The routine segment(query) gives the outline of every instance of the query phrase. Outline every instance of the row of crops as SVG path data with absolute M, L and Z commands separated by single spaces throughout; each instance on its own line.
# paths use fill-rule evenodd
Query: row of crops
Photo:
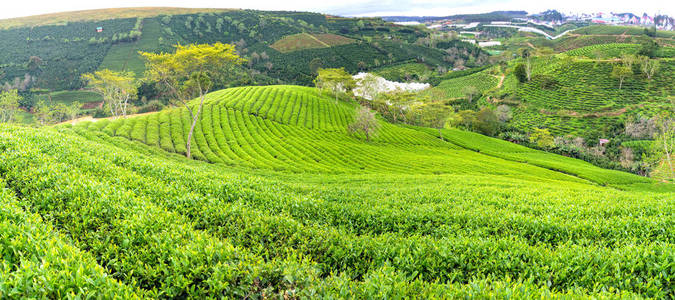
M 621 185 L 649 181 L 643 178 L 625 173 L 600 169 L 584 162 L 572 159 L 561 160 L 555 155 L 544 155 L 536 159 L 526 159 L 519 154 L 545 153 L 480 135 L 457 130 L 444 130 L 445 141 L 441 141 L 436 130 L 413 127 L 396 126 L 381 121 L 381 130 L 371 143 L 364 143 L 364 137 L 347 133 L 346 128 L 353 118 L 354 107 L 349 103 L 336 102 L 328 96 L 321 95 L 313 88 L 290 86 L 234 88 L 211 93 L 207 98 L 203 114 L 192 139 L 192 156 L 199 160 L 232 166 L 299 173 L 368 173 L 395 172 L 407 174 L 457 174 L 488 173 L 497 168 L 504 174 L 527 174 L 535 171 L 542 176 L 560 180 L 578 180 L 559 173 L 569 174 L 599 184 Z M 190 121 L 189 114 L 186 109 L 173 109 L 154 114 L 112 121 L 104 120 L 93 123 L 86 122 L 75 125 L 76 129 L 104 133 L 110 136 L 118 136 L 160 148 L 170 153 L 185 154 Z M 540 167 L 531 170 L 531 165 Z
M 628 296 L 666 297 L 673 293 L 673 225 L 671 216 L 675 209 L 672 193 L 629 192 L 589 185 L 573 178 L 519 163 L 528 174 L 510 172 L 513 166 L 494 164 L 501 160 L 487 157 L 481 164 L 484 168 L 468 174 L 424 175 L 381 172 L 377 174 L 299 174 L 258 171 L 185 159 L 159 148 L 95 130 L 90 126 L 35 129 L 0 126 L 0 200 L 3 204 L 0 220 L 3 260 L 0 266 L 0 296 L 59 298 L 71 294 L 132 298 L 275 297 L 347 297 L 368 298 L 403 297 L 547 297 Z M 448 137 L 480 147 L 490 145 L 490 140 L 465 139 L 460 132 L 448 132 Z M 521 153 L 517 146 L 504 147 L 513 154 Z M 406 154 L 389 160 L 406 160 Z M 440 159 L 429 154 L 424 160 Z M 467 162 L 455 161 L 458 168 Z
M 610 43 L 606 44 L 600 44 L 583 47 L 571 50 L 564 53 L 571 56 L 581 56 L 590 58 L 594 59 L 609 58 L 619 58 L 625 54 L 631 54 L 635 55 L 638 52 L 640 45 L 636 44 L 616 43 Z
M 500 79 L 485 72 L 480 72 L 466 76 L 443 81 L 437 86 L 423 93 L 423 95 L 427 95 L 431 96 L 435 99 L 460 98 L 466 97 L 464 90 L 467 86 L 472 86 L 476 88 L 479 94 L 496 87 Z
M 318 95 L 315 89 L 289 86 L 249 87 L 228 89 L 210 94 L 192 141 L 194 158 L 210 162 L 236 166 L 294 172 L 335 173 L 351 173 L 396 172 L 409 174 L 428 173 L 480 173 L 489 172 L 488 164 L 501 165 L 505 174 L 526 174 L 533 171 L 527 166 L 483 156 L 451 143 L 445 143 L 431 135 L 381 122 L 382 128 L 372 143 L 364 143 L 364 137 L 348 135 L 346 128 L 353 118 L 354 107 L 345 103 L 336 103 L 330 97 Z M 175 109 L 138 117 L 113 121 L 105 120 L 93 123 L 79 123 L 75 128 L 122 137 L 160 148 L 168 152 L 184 154 L 187 134 L 190 126 L 189 113 L 184 109 Z M 571 179 L 564 175 L 542 169 L 536 171 L 556 179 Z
M 531 81 L 521 85 L 518 90 L 518 95 L 524 101 L 542 108 L 551 109 L 564 109 L 580 112 L 599 111 L 605 109 L 614 109 L 644 102 L 657 102 L 664 101 L 668 95 L 675 93 L 673 78 L 670 76 L 675 68 L 675 64 L 670 60 L 663 60 L 659 70 L 651 80 L 637 72 L 626 78 L 620 90 L 618 79 L 610 77 L 614 63 L 593 61 L 576 60 L 555 63 L 550 72 L 535 73 Z

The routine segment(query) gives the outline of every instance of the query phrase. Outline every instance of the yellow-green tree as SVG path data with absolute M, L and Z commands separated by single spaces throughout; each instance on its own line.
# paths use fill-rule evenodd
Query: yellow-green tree
M 139 84 L 133 72 L 120 72 L 112 71 L 107 69 L 92 73 L 82 74 L 82 80 L 88 83 L 89 88 L 102 96 L 106 106 L 110 109 L 111 115 L 116 118 L 121 116 L 126 118 L 129 102 L 132 98 L 136 96 Z
M 548 129 L 545 129 L 533 128 L 533 130 L 530 134 L 529 140 L 533 143 L 536 143 L 539 147 L 544 148 L 553 148 L 555 145 L 554 138 Z
M 356 87 L 356 82 L 348 72 L 346 72 L 344 68 L 330 68 L 326 69 L 318 69 L 318 75 L 315 80 L 316 87 L 320 89 L 327 90 L 334 94 L 336 102 L 337 104 L 338 98 L 339 93 L 347 93 L 351 91 Z
M 663 112 L 653 118 L 656 126 L 656 130 L 655 139 L 648 153 L 644 159 L 652 168 L 651 176 L 673 181 L 675 181 L 675 169 L 673 164 L 673 160 L 675 155 L 675 114 L 672 112 Z
M 438 102 L 433 102 L 418 106 L 415 109 L 419 116 L 418 118 L 420 125 L 437 129 L 441 140 L 445 140 L 443 138 L 441 129 L 443 129 L 448 121 L 453 111 L 452 107 L 450 107 L 442 103 Z
M 17 90 L 13 90 L 9 91 L 4 91 L 0 93 L 0 123 L 5 123 L 13 121 L 14 117 L 19 109 L 19 101 L 23 98 L 18 94 Z
M 145 61 L 146 69 L 146 79 L 152 82 L 158 82 L 166 87 L 176 100 L 183 104 L 190 114 L 191 120 L 191 125 L 188 135 L 186 146 L 186 157 L 191 158 L 191 142 L 195 127 L 200 117 L 206 94 L 210 91 L 214 81 L 232 71 L 236 65 L 239 65 L 247 61 L 236 54 L 235 45 L 219 43 L 213 44 L 193 44 L 185 46 L 177 45 L 174 53 L 163 53 L 159 54 L 143 52 L 139 52 Z M 189 101 L 196 97 L 200 98 L 196 109 L 194 104 Z
M 621 89 L 622 85 L 623 82 L 626 77 L 632 74 L 632 70 L 629 67 L 621 65 L 617 65 L 613 67 L 611 74 L 612 77 L 619 79 L 619 90 Z

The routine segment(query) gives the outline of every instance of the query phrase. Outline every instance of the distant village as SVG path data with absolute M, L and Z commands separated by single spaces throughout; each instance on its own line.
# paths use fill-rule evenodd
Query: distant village
M 426 20 L 401 22 L 396 22 L 405 25 L 414 25 L 423 24 L 432 29 L 469 29 L 477 27 L 480 24 L 522 26 L 526 26 L 527 24 L 543 26 L 553 29 L 558 26 L 568 23 L 577 23 L 581 22 L 595 24 L 627 26 L 654 27 L 659 30 L 671 31 L 675 31 L 675 19 L 666 15 L 651 16 L 645 13 L 641 16 L 630 13 L 621 13 L 603 12 L 591 13 L 563 14 L 554 10 L 550 10 L 539 14 L 535 14 L 519 17 L 515 17 L 508 21 L 474 22 L 464 22 L 460 19 L 451 18 L 443 19 Z
M 565 16 L 564 22 L 571 22 L 586 21 L 597 24 L 620 25 L 635 25 L 649 27 L 655 26 L 658 30 L 675 30 L 674 19 L 668 16 L 663 15 L 655 16 L 650 16 L 645 13 L 641 16 L 630 13 L 605 13 L 599 12 L 592 14 L 581 14 L 569 16 Z

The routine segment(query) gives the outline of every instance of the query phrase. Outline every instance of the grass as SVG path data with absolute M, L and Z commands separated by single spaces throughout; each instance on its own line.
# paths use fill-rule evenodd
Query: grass
M 99 67 L 99 70 L 106 69 L 117 71 L 132 71 L 138 77 L 143 76 L 145 69 L 144 61 L 137 52 L 140 51 L 153 52 L 160 48 L 159 38 L 162 36 L 161 31 L 162 27 L 157 18 L 143 19 L 142 35 L 138 42 L 128 43 L 119 43 L 112 46 L 106 55 L 103 61 Z
M 62 103 L 68 105 L 75 101 L 79 101 L 80 103 L 99 102 L 104 100 L 101 95 L 95 92 L 80 90 L 75 91 L 64 91 L 54 92 L 50 94 L 52 103 Z
M 58 25 L 70 22 L 79 22 L 131 18 L 149 18 L 164 15 L 172 15 L 219 12 L 228 11 L 233 9 L 199 8 L 152 7 L 136 7 L 132 8 L 114 8 L 78 11 L 64 12 L 23 17 L 6 19 L 0 20 L 0 28 L 5 29 L 19 27 L 30 27 L 50 25 Z
M 466 76 L 450 79 L 442 81 L 439 85 L 422 93 L 422 95 L 428 96 L 435 100 L 449 99 L 462 98 L 466 97 L 463 90 L 468 86 L 473 86 L 481 93 L 485 92 L 496 87 L 499 82 L 498 78 L 487 73 L 487 71 L 484 71 Z M 476 100 L 481 95 L 475 96 Z
M 318 34 L 300 33 L 291 35 L 285 36 L 270 46 L 272 48 L 283 53 L 287 53 L 300 50 L 311 49 L 330 48 L 328 47 L 350 44 L 356 42 L 352 39 L 334 34 Z
M 433 136 L 434 130 L 385 124 L 378 139 L 370 143 L 347 134 L 343 128 L 356 108 L 351 103 L 336 103 L 309 88 L 288 86 L 234 88 L 210 94 L 195 136 L 195 148 L 212 164 L 179 156 L 186 134 L 186 110 L 177 109 L 126 119 L 35 129 L 0 125 L 0 199 L 5 209 L 0 211 L 0 246 L 6 267 L 2 283 L 12 298 L 92 294 L 126 298 L 164 296 L 168 298 L 263 297 L 288 295 L 300 298 L 425 298 L 506 297 L 529 298 L 556 297 L 667 297 L 672 293 L 670 260 L 675 230 L 669 217 L 675 212 L 673 187 L 633 175 L 601 169 L 576 160 L 545 153 L 468 132 L 445 130 L 446 143 Z M 40 281 L 30 279 L 40 271 Z M 30 262 L 42 264 L 36 271 Z
M 19 110 L 17 114 L 15 116 L 15 122 L 19 124 L 33 124 L 34 120 L 35 120 L 34 115 L 30 113 L 22 110 Z
M 592 35 L 644 35 L 644 27 L 634 26 L 619 26 L 597 25 L 591 25 L 574 30 L 573 33 L 577 34 Z M 657 30 L 657 37 L 673 38 L 675 35 L 672 31 L 665 31 Z

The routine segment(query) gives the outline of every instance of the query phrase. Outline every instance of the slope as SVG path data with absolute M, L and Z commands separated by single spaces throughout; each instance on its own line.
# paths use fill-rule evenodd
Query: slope
M 621 128 L 629 116 L 643 116 L 648 117 L 659 111 L 670 109 L 670 97 L 675 94 L 675 80 L 672 75 L 675 70 L 675 48 L 663 47 L 655 53 L 661 67 L 650 80 L 645 76 L 637 65 L 633 65 L 633 72 L 624 81 L 620 90 L 618 79 L 611 77 L 612 68 L 621 62 L 622 55 L 637 53 L 641 45 L 621 43 L 612 43 L 584 47 L 549 56 L 532 58 L 532 80 L 520 83 L 514 74 L 514 67 L 524 61 L 520 58 L 510 61 L 505 69 L 503 86 L 498 88 L 493 68 L 470 75 L 446 80 L 426 93 L 442 99 L 448 95 L 465 98 L 462 94 L 462 88 L 468 85 L 476 86 L 485 96 L 480 104 L 491 106 L 505 104 L 513 107 L 513 117 L 509 124 L 525 132 L 530 132 L 534 128 L 547 128 L 556 135 L 563 136 L 569 134 L 585 137 L 590 139 L 607 138 Z
M 33 129 L 0 125 L 0 175 L 9 190 L 0 196 L 8 196 L 55 228 L 73 248 L 62 247 L 61 253 L 95 257 L 102 268 L 92 267 L 97 272 L 81 273 L 76 288 L 103 276 L 118 281 L 107 286 L 110 295 L 134 294 L 154 298 L 257 297 L 346 298 L 418 297 L 429 298 L 502 297 L 534 298 L 551 297 L 666 297 L 672 293 L 672 270 L 675 200 L 673 193 L 629 192 L 592 185 L 523 163 L 530 176 L 499 169 L 510 166 L 492 165 L 500 159 L 487 157 L 484 170 L 437 175 L 387 173 L 385 169 L 378 173 L 298 174 L 188 160 L 178 155 L 122 137 L 115 137 L 94 128 L 99 122 L 85 126 Z M 21 284 L 32 298 L 43 285 L 63 296 L 70 286 L 59 284 L 58 277 L 45 277 L 46 285 L 32 280 L 8 281 L 4 278 L 31 278 L 8 262 L 2 264 L 0 280 L 9 291 Z M 332 120 L 323 127 L 281 119 L 268 121 L 309 131 L 338 132 Z M 226 95 L 240 90 L 233 88 L 210 100 L 234 111 L 240 102 L 254 105 L 260 101 L 239 101 Z M 487 139 L 474 142 L 482 149 L 509 147 Z M 20 231 L 3 231 L 2 237 L 14 238 L 24 233 Z M 1 213 L 22 219 L 20 208 Z M 67 272 L 66 265 L 48 265 L 54 272 Z M 31 250 L 36 240 L 20 240 L 19 244 Z M 350 110 L 345 104 L 328 111 L 335 114 Z M 49 261 L 45 253 L 35 253 L 35 261 Z M 469 143 L 479 137 L 452 137 Z M 423 142 L 430 134 L 411 134 Z M 386 147 L 386 139 L 377 142 L 379 149 Z M 315 142 L 305 139 L 302 143 L 308 147 Z M 299 87 L 298 94 L 312 92 Z M 282 86 L 259 90 L 282 90 Z M 424 160 L 434 160 L 439 157 L 425 156 Z M 410 162 L 403 154 L 398 159 Z
M 380 133 L 368 144 L 361 136 L 349 134 L 346 128 L 353 118 L 354 105 L 342 102 L 335 103 L 329 96 L 318 94 L 316 89 L 296 86 L 270 86 L 234 88 L 215 92 L 208 95 L 203 114 L 192 141 L 194 158 L 210 162 L 235 166 L 301 173 L 347 173 L 454 174 L 500 174 L 506 176 L 520 176 L 572 181 L 614 185 L 626 188 L 633 184 L 653 182 L 648 179 L 631 174 L 598 168 L 584 162 L 538 151 L 479 135 L 456 130 L 448 131 L 449 143 L 436 138 L 437 133 L 421 128 L 396 126 L 382 121 Z M 189 127 L 189 116 L 187 110 L 179 108 L 141 116 L 111 121 L 106 120 L 93 123 L 79 123 L 76 128 L 123 137 L 163 149 L 170 152 L 185 154 L 185 141 Z

